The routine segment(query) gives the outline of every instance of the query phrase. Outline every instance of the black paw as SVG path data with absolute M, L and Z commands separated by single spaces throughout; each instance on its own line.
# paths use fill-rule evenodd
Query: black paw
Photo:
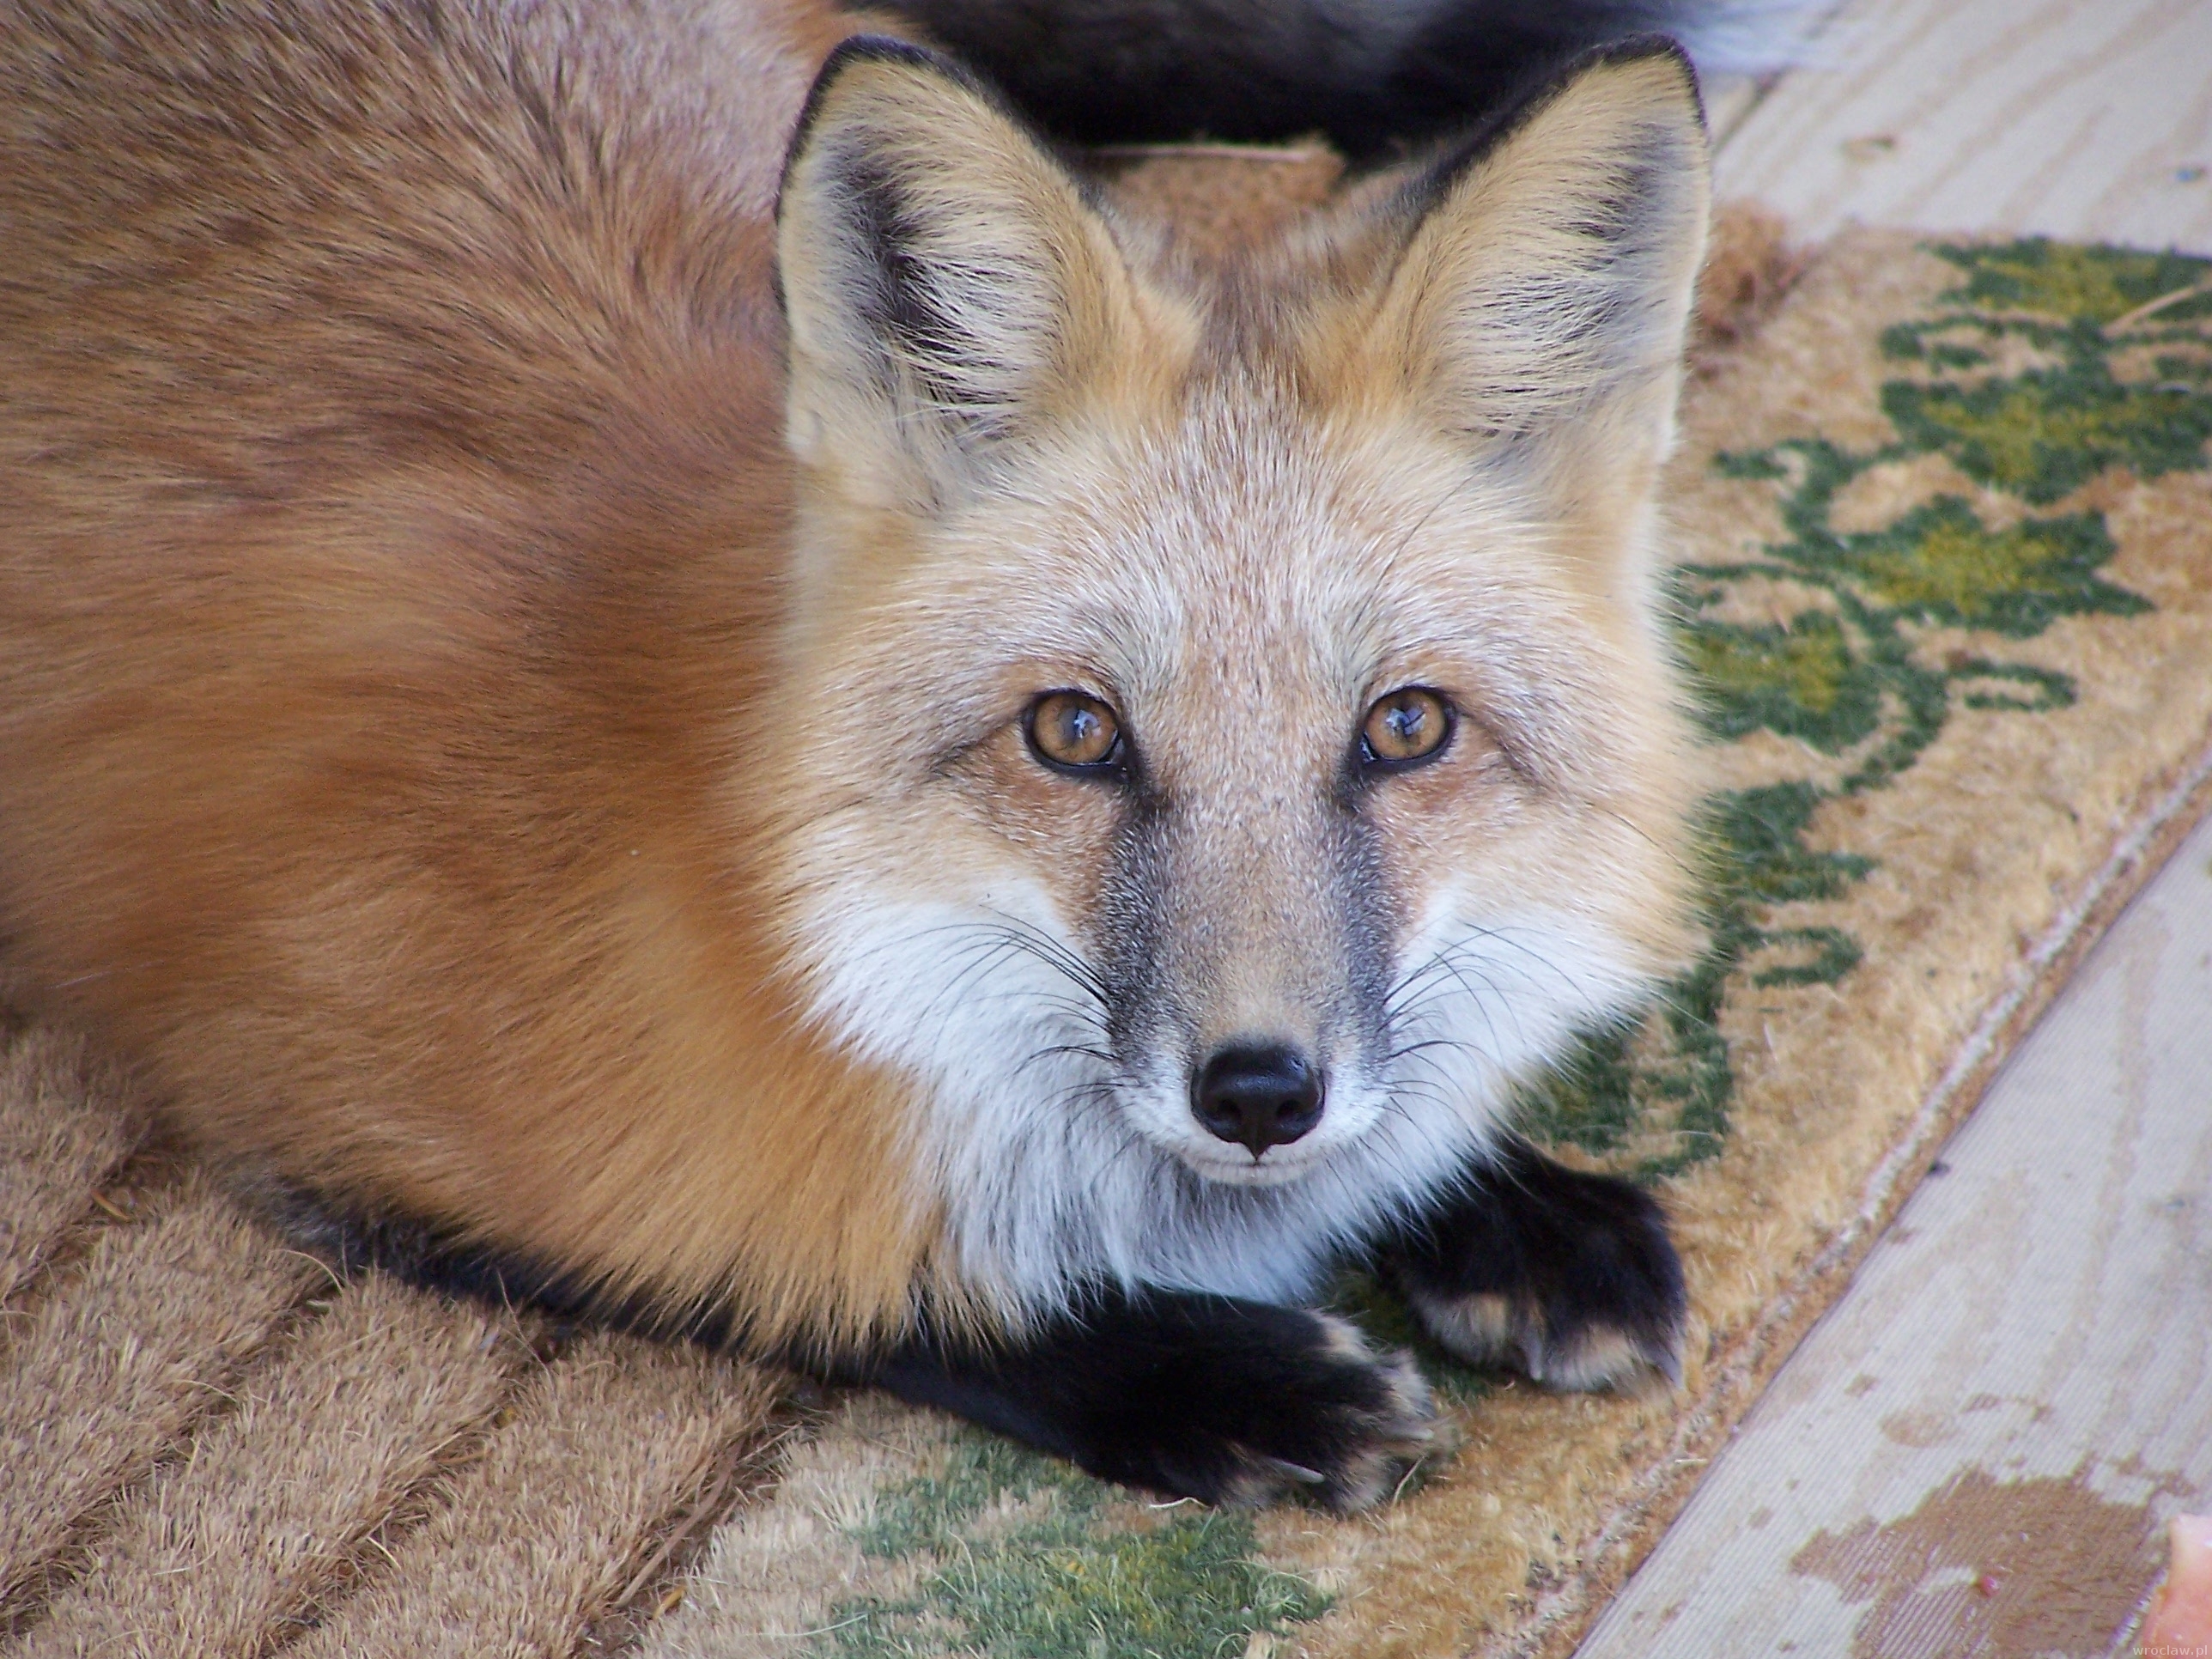
M 1103 1480 L 1224 1505 L 1258 1505 L 1295 1497 L 1342 1513 L 1364 1508 L 1393 1492 L 1430 1445 L 1434 1423 L 1428 1388 L 1407 1355 L 1376 1353 L 1348 1322 L 1309 1310 L 1163 1291 L 1133 1298 L 1116 1297 L 1034 1336 L 1024 1347 L 983 1358 L 908 1353 L 878 1371 L 873 1379 L 903 1397 L 939 1406 L 1068 1459 Z
M 1375 1353 L 1354 1326 L 1333 1316 L 1290 1309 L 1241 1307 L 1232 1303 L 1148 1332 L 1106 1364 L 1121 1374 L 1116 1399 L 1094 1419 L 1091 1447 L 1078 1461 L 1105 1478 L 1226 1505 L 1258 1505 L 1296 1496 L 1342 1513 L 1368 1507 L 1392 1492 L 1430 1444 L 1434 1415 L 1427 1386 L 1409 1355 Z
M 1686 1296 L 1681 1267 L 1657 1201 L 1627 1181 L 1568 1170 L 1515 1140 L 1474 1175 L 1466 1192 L 1385 1249 L 1382 1263 L 1430 1334 L 1456 1356 L 1475 1364 L 1513 1364 L 1540 1382 L 1570 1390 L 1679 1384 Z

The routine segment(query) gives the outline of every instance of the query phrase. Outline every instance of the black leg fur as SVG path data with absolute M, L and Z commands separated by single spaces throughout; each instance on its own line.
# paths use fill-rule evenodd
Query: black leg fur
M 1680 1380 L 1681 1331 L 1686 1302 L 1681 1267 L 1656 1200 L 1627 1181 L 1567 1170 L 1518 1139 L 1509 1141 L 1471 1177 L 1461 1193 L 1416 1229 L 1383 1247 L 1381 1264 L 1431 1335 L 1457 1356 L 1476 1364 L 1513 1363 L 1539 1382 L 1571 1389 Z
M 248 1192 L 263 1215 L 341 1273 L 374 1267 L 422 1287 L 653 1337 L 738 1348 L 839 1383 L 878 1386 L 911 1402 L 935 1406 L 1122 1484 L 1222 1504 L 1258 1504 L 1295 1494 L 1341 1511 L 1363 1508 L 1387 1494 L 1427 1447 L 1432 1421 L 1427 1387 L 1407 1355 L 1376 1355 L 1349 1322 L 1326 1314 L 1210 1296 L 1160 1291 L 1135 1297 L 1109 1293 L 1097 1296 L 1081 1316 L 1051 1321 L 1021 1344 L 988 1351 L 918 1340 L 872 1363 L 823 1365 L 817 1354 L 759 1350 L 724 1309 L 674 1312 L 611 1300 L 557 1271 L 515 1255 L 459 1244 L 407 1218 L 362 1218 L 295 1187 L 260 1180 Z
M 1427 1388 L 1407 1355 L 1376 1353 L 1349 1322 L 1326 1313 L 1193 1293 L 1153 1291 L 1136 1296 L 1101 1292 L 1081 1314 L 1048 1322 L 1018 1345 L 988 1350 L 920 1340 L 866 1365 L 833 1367 L 831 1381 L 878 1385 L 907 1401 L 940 1407 L 1124 1485 L 1223 1504 L 1261 1504 L 1299 1495 L 1340 1511 L 1363 1508 L 1386 1494 L 1426 1449 L 1433 1423 Z M 1515 1363 L 1540 1382 L 1576 1389 L 1678 1376 L 1685 1297 L 1681 1270 L 1656 1201 L 1628 1182 L 1568 1170 L 1510 1140 L 1422 1223 L 1378 1246 L 1378 1262 L 1433 1337 L 1474 1364 Z M 715 1347 L 750 1346 L 721 1309 L 681 1314 L 614 1304 L 543 1265 L 456 1244 L 411 1220 L 351 1218 L 298 1190 L 258 1184 L 264 1212 L 341 1270 L 374 1266 L 427 1287 Z M 821 1373 L 808 1355 L 767 1356 Z
M 1225 1504 L 1261 1504 L 1297 1494 L 1340 1511 L 1363 1508 L 1388 1494 L 1428 1445 L 1431 1419 L 1427 1388 L 1406 1355 L 1377 1356 L 1348 1323 L 1325 1314 L 1210 1296 L 1157 1291 L 1137 1297 L 1103 1295 L 1080 1317 L 1058 1320 L 1018 1348 L 982 1354 L 919 1344 L 898 1353 L 865 1378 L 908 1401 L 938 1407 L 1071 1461 L 1097 1476 L 1158 1492 Z
M 534 1310 L 556 1318 L 665 1340 L 694 1341 L 717 1349 L 745 1348 L 745 1335 L 727 1311 L 713 1306 L 677 1310 L 605 1296 L 581 1279 L 522 1255 L 463 1243 L 416 1218 L 389 1214 L 368 1216 L 296 1186 L 264 1178 L 247 1178 L 238 1182 L 239 1194 L 266 1221 L 343 1276 L 374 1267 L 417 1287 L 500 1307 Z

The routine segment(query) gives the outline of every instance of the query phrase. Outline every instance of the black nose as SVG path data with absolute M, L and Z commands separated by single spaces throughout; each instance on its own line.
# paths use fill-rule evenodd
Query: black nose
M 1319 1121 L 1322 1109 L 1322 1082 L 1317 1071 L 1295 1048 L 1276 1044 L 1231 1046 L 1217 1052 L 1195 1077 L 1193 1090 L 1194 1114 L 1208 1132 L 1220 1139 L 1245 1145 L 1256 1159 L 1270 1147 L 1297 1140 Z

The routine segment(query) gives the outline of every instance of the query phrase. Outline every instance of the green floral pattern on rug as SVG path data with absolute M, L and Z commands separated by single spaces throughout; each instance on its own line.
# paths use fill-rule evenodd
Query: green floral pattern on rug
M 1881 348 L 1900 371 L 1880 392 L 1897 440 L 1862 452 L 1812 435 L 1713 460 L 1723 475 L 1772 487 L 1785 535 L 1749 561 L 1679 568 L 1680 647 L 1709 736 L 1726 742 L 1770 731 L 1844 763 L 1840 777 L 1788 781 L 1723 794 L 1710 802 L 1709 951 L 1641 1027 L 1589 1034 L 1565 1065 L 1527 1091 L 1523 1121 L 1539 1139 L 1613 1157 L 1647 1179 L 1675 1173 L 1723 1150 L 1735 1079 L 1719 1018 L 1726 997 L 1750 988 L 1838 981 L 1861 961 L 1861 945 L 1842 928 L 1778 920 L 1792 902 L 1840 898 L 1874 867 L 1868 858 L 1808 848 L 1804 837 L 1822 800 L 1885 786 L 1918 759 L 1959 708 L 2034 714 L 2067 707 L 2076 692 L 2068 675 L 2005 656 L 2006 642 L 2036 638 L 2067 617 L 2140 615 L 2149 604 L 2102 574 L 2116 548 L 2101 511 L 2044 512 L 2112 467 L 2143 478 L 2207 466 L 2212 423 L 2212 261 L 2035 241 L 1930 249 L 1965 274 L 1929 318 L 1889 329 Z M 1871 531 L 1838 528 L 1838 499 L 1874 471 L 1938 455 L 1996 499 L 1937 494 Z M 1729 600 L 1747 583 L 1795 598 L 1795 615 L 1756 623 L 1729 620 Z
M 1327 1610 L 1328 1599 L 1304 1580 L 1258 1562 L 1251 1521 L 1243 1514 L 1175 1504 L 1152 1526 L 1109 1525 L 1099 1511 L 1118 1498 L 1111 1488 L 992 1436 L 962 1430 L 942 1470 L 913 1478 L 879 1495 L 872 1519 L 850 1530 L 865 1557 L 920 1568 L 921 1580 L 911 1594 L 860 1596 L 834 1606 L 812 1650 L 824 1659 L 1239 1659 L 1256 1636 L 1274 1636 Z

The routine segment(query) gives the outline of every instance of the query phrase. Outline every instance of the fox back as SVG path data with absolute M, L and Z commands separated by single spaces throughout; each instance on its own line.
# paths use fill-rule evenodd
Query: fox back
M 0 956 L 15 993 L 91 1026 L 139 1062 L 176 1126 L 246 1180 L 544 1265 L 609 1301 L 722 1312 L 750 1340 L 832 1356 L 880 1347 L 913 1324 L 1013 1328 L 1108 1283 L 1295 1299 L 1340 1255 L 1438 1191 L 1496 1132 L 1515 1084 L 1580 1026 L 1623 1016 L 1682 956 L 1689 771 L 1662 621 L 1656 505 L 1705 208 L 1702 124 L 1685 64 L 1648 42 L 1607 53 L 1440 153 L 1373 177 L 1265 251 L 1217 269 L 1115 210 L 965 71 L 817 6 L 249 3 L 222 15 L 81 2 L 9 15 L 0 90 Z

